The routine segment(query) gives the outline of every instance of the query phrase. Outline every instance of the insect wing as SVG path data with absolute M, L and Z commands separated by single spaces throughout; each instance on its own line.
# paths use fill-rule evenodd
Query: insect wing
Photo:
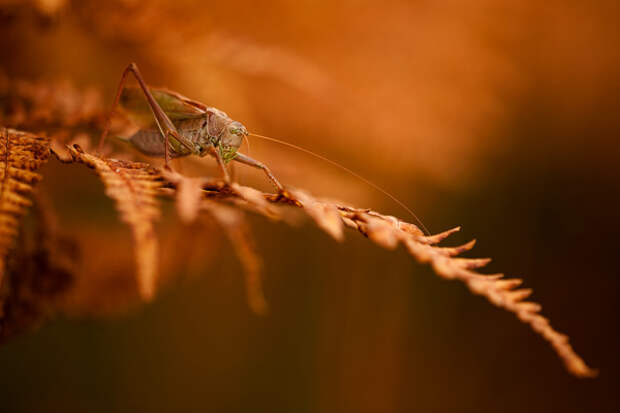
M 180 120 L 195 118 L 203 116 L 206 111 L 206 105 L 192 100 L 174 92 L 163 89 L 157 89 L 151 88 L 150 90 L 155 100 L 162 109 L 173 122 Z M 125 87 L 121 95 L 120 105 L 123 110 L 131 120 L 137 123 L 142 127 L 148 127 L 154 124 L 155 118 L 141 89 L 136 87 Z

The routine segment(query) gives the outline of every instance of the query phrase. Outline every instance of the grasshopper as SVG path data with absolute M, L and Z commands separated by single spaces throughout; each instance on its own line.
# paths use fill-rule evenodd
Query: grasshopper
M 148 87 L 135 63 L 130 63 L 123 72 L 107 122 L 98 146 L 100 154 L 109 130 L 112 113 L 120 105 L 132 120 L 145 126 L 128 139 L 141 152 L 147 156 L 164 157 L 165 167 L 169 169 L 169 163 L 171 158 L 195 155 L 202 157 L 210 155 L 216 159 L 224 180 L 229 185 L 231 181 L 226 165 L 233 160 L 262 170 L 281 194 L 285 191 L 283 186 L 265 164 L 239 152 L 240 146 L 249 133 L 243 124 L 230 118 L 226 113 L 218 109 L 190 99 L 179 94 L 168 90 Z M 129 74 L 133 74 L 139 83 L 139 87 L 126 87 L 125 83 Z
M 262 170 L 280 194 L 287 194 L 284 187 L 265 164 L 239 152 L 243 139 L 250 135 L 287 146 L 306 153 L 329 163 L 341 169 L 364 182 L 390 198 L 410 214 L 426 233 L 431 234 L 410 208 L 390 193 L 346 167 L 323 156 L 293 144 L 273 138 L 249 132 L 243 124 L 230 118 L 226 113 L 218 109 L 190 99 L 172 91 L 147 86 L 136 64 L 131 62 L 124 70 L 116 93 L 114 101 L 98 146 L 100 154 L 108 133 L 112 114 L 120 104 L 129 117 L 145 126 L 128 139 L 141 152 L 147 156 L 164 157 L 166 168 L 170 169 L 169 164 L 170 158 L 197 155 L 201 157 L 211 155 L 216 159 L 224 180 L 228 184 L 232 183 L 226 165 L 233 160 Z M 124 86 L 129 74 L 133 74 L 139 84 L 139 88 Z

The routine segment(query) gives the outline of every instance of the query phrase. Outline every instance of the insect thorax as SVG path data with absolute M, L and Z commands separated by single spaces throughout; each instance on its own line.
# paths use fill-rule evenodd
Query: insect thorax
M 170 156 L 179 157 L 190 155 L 204 156 L 209 153 L 209 147 L 214 146 L 226 162 L 233 160 L 247 131 L 241 123 L 234 121 L 225 113 L 215 108 L 208 108 L 205 114 L 197 117 L 173 121 L 178 133 L 195 146 L 191 150 L 178 142 L 170 141 Z M 153 156 L 163 156 L 165 147 L 159 130 L 141 130 L 129 139 L 143 153 Z

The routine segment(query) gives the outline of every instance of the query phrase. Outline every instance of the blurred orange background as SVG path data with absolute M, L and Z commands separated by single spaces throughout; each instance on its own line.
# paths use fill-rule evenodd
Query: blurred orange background
M 271 310 L 264 318 L 250 313 L 245 302 L 242 271 L 224 237 L 215 228 L 181 229 L 173 218 L 163 218 L 160 229 L 165 285 L 158 300 L 144 307 L 100 290 L 131 290 L 131 241 L 97 179 L 83 168 L 50 162 L 45 168 L 42 190 L 49 194 L 65 229 L 83 242 L 86 267 L 99 275 L 77 281 L 83 292 L 65 303 L 64 317 L 0 347 L 0 405 L 3 411 L 292 411 L 299 412 L 454 411 L 458 412 L 615 411 L 619 408 L 618 259 L 619 213 L 619 6 L 616 1 L 369 1 L 135 1 L 0 0 L 0 74 L 8 83 L 16 79 L 69 82 L 77 88 L 94 90 L 108 107 L 124 66 L 135 60 L 149 85 L 163 86 L 221 109 L 253 131 L 303 146 L 339 162 L 384 187 L 412 207 L 433 233 L 461 224 L 464 230 L 452 242 L 479 239 L 473 255 L 494 257 L 489 270 L 523 278 L 555 326 L 569 335 L 577 352 L 602 372 L 596 380 L 570 378 L 547 344 L 514 318 L 469 293 L 463 285 L 440 281 L 429 268 L 416 264 L 402 251 L 382 251 L 352 232 L 341 245 L 308 224 L 297 229 L 251 217 L 258 249 L 264 262 L 264 283 Z M 396 204 L 339 170 L 293 150 L 252 138 L 250 154 L 270 165 L 285 184 L 408 218 Z M 214 161 L 182 160 L 177 168 L 214 174 Z M 269 189 L 261 174 L 240 167 L 240 182 Z

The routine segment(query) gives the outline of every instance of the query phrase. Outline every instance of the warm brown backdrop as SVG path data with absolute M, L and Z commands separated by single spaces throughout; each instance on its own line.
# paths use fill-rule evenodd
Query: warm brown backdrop
M 193 234 L 197 250 L 184 266 L 167 265 L 168 283 L 155 304 L 128 309 L 92 285 L 87 300 L 67 303 L 67 317 L 0 347 L 0 404 L 2 411 L 306 411 L 310 412 L 441 411 L 614 411 L 619 408 L 618 260 L 620 151 L 618 2 L 451 1 L 221 1 L 42 1 L 23 2 L 2 0 L 0 4 L 0 74 L 6 79 L 70 80 L 77 88 L 98 88 L 108 104 L 124 65 L 136 60 L 150 84 L 163 85 L 223 109 L 255 131 L 296 143 L 335 159 L 398 195 L 435 231 L 462 224 L 461 241 L 477 237 L 476 256 L 493 256 L 492 270 L 523 277 L 555 326 L 570 335 L 577 351 L 602 373 L 595 381 L 570 378 L 546 344 L 511 315 L 499 311 L 458 284 L 442 281 L 402 252 L 381 251 L 353 233 L 340 245 L 310 226 L 292 228 L 257 218 L 251 220 L 264 262 L 265 286 L 272 313 L 263 319 L 250 313 L 245 303 L 240 267 L 220 233 Z M 131 250 L 127 230 L 115 220 L 112 203 L 103 196 L 101 184 L 83 168 L 46 165 L 43 189 L 49 193 L 66 230 L 86 243 L 86 258 L 107 290 L 131 288 Z M 251 154 L 269 163 L 285 183 L 403 216 L 394 204 L 327 165 L 280 147 L 252 140 Z M 163 220 L 164 263 L 182 256 L 174 221 Z M 261 176 L 243 169 L 243 181 L 266 186 Z M 207 161 L 203 173 L 214 171 Z

